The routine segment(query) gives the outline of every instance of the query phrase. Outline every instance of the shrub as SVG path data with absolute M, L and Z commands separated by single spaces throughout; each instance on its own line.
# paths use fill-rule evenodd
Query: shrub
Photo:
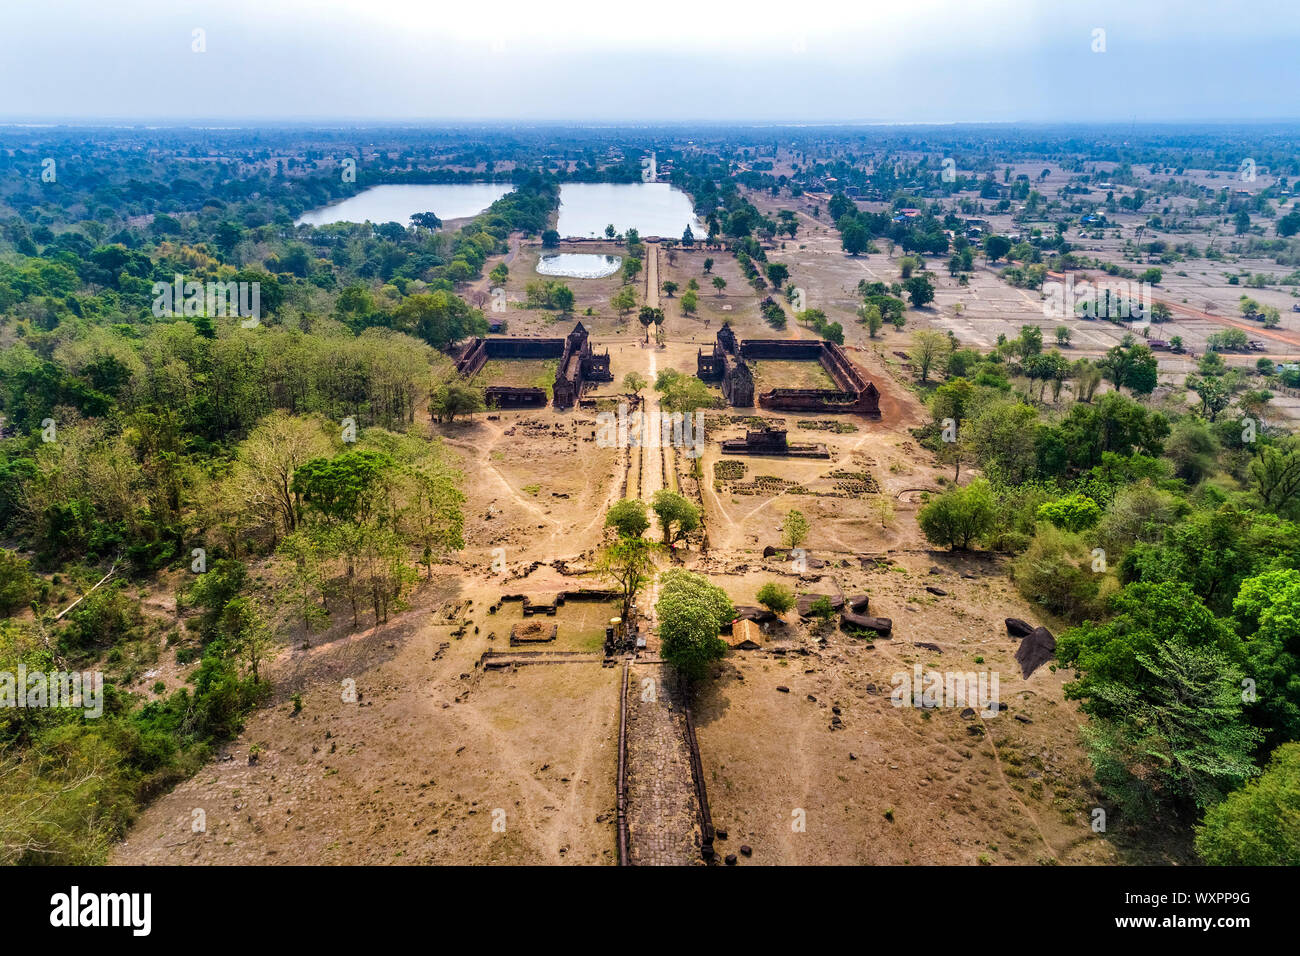
M 11 551 L 0 549 L 0 613 L 7 616 L 30 602 L 35 593 L 34 580 L 28 569 L 28 562 Z
M 139 605 L 126 592 L 125 582 L 111 582 L 88 594 L 68 615 L 69 626 L 62 636 L 62 644 L 70 650 L 89 650 L 109 647 L 137 638 L 143 618 Z
M 1080 621 L 1098 608 L 1103 575 L 1093 571 L 1090 551 L 1079 536 L 1044 523 L 1030 543 L 1026 551 L 1012 562 L 1011 573 L 1018 590 L 1026 599 L 1067 620 Z
M 795 599 L 792 591 L 778 582 L 768 582 L 761 586 L 757 592 L 756 599 L 758 603 L 779 616 L 789 611 L 794 604 Z
M 1178 505 L 1176 498 L 1170 493 L 1157 489 L 1148 481 L 1121 489 L 1116 493 L 1097 527 L 1096 542 L 1114 558 L 1138 542 L 1156 542 L 1162 538 L 1166 527 L 1173 521 Z
M 1037 512 L 1038 518 L 1049 522 L 1056 527 L 1072 533 L 1077 533 L 1092 527 L 1098 523 L 1102 514 L 1101 509 L 1093 499 L 1080 494 L 1073 494 L 1040 505 Z
M 829 620 L 834 614 L 834 607 L 831 601 L 827 596 L 823 595 L 814 600 L 810 605 L 809 612 L 812 616 L 823 621 Z
M 970 485 L 951 489 L 929 500 L 919 513 L 918 520 L 922 531 L 930 543 L 964 550 L 992 529 L 997 515 L 996 501 L 988 481 L 976 478 Z

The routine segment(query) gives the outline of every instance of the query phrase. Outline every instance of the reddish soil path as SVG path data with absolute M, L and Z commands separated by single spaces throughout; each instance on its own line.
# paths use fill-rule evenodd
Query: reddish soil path
M 1184 304 L 1158 299 L 1152 301 L 1163 303 L 1172 311 L 1183 315 L 1240 329 L 1252 334 L 1269 338 L 1300 348 L 1300 335 L 1277 329 L 1267 329 L 1257 324 L 1233 319 L 1196 309 Z

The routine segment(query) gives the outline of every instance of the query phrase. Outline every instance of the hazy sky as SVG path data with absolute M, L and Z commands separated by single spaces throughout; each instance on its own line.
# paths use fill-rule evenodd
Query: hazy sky
M 41 122 L 84 119 L 175 120 L 417 120 L 871 122 L 1046 122 L 1294 119 L 1300 117 L 1300 5 L 1294 0 L 1079 0 L 604 0 L 119 0 L 0 0 L 0 119 Z

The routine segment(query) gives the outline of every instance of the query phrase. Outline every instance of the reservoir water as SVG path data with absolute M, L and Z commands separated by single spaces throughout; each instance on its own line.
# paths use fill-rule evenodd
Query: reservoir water
M 636 228 L 642 237 L 658 236 L 664 238 L 679 239 L 689 224 L 697 241 L 704 239 L 708 232 L 696 219 L 689 196 L 667 183 L 596 184 L 580 183 L 566 183 L 561 186 L 559 216 L 557 230 L 562 237 L 596 238 L 605 236 L 606 225 L 612 224 L 621 236 L 629 228 Z
M 396 222 L 409 227 L 411 215 L 430 211 L 444 221 L 477 215 L 513 188 L 507 184 L 470 183 L 466 184 L 393 184 L 374 186 L 344 200 L 303 214 L 295 223 L 318 226 L 341 222 L 370 222 L 375 223 Z

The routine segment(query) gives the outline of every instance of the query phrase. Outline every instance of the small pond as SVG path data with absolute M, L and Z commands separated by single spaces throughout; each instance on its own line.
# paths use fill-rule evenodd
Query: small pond
M 622 267 L 622 257 L 616 255 L 579 253 L 559 253 L 557 254 L 542 254 L 535 271 L 542 275 L 578 278 L 601 278 L 614 274 Z

